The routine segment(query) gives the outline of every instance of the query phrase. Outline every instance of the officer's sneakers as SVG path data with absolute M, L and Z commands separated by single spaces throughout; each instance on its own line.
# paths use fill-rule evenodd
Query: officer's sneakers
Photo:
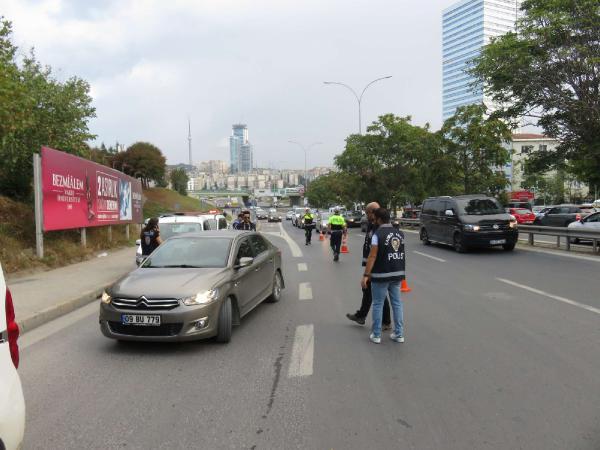
M 376 337 L 372 332 L 369 337 L 370 341 L 376 344 L 380 344 L 381 342 L 381 337 Z
M 349 320 L 353 321 L 361 325 L 364 325 L 365 323 L 365 319 L 366 318 L 357 316 L 357 314 L 353 314 L 347 313 L 346 316 Z
M 398 334 L 393 333 L 391 334 L 390 335 L 390 339 L 398 343 L 404 343 L 405 341 L 404 337 L 403 336 Z
M 338 262 L 339 260 L 339 253 L 334 253 L 334 262 Z

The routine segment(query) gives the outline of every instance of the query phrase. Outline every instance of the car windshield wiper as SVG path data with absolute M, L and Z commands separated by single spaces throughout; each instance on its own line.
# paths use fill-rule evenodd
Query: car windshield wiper
M 162 266 L 160 267 L 169 268 L 202 268 L 202 266 L 191 265 L 185 264 L 178 264 L 176 265 L 168 265 Z

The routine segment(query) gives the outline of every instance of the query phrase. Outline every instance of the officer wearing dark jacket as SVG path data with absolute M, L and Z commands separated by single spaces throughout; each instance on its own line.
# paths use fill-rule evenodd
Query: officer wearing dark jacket
M 404 343 L 403 307 L 400 292 L 400 283 L 405 274 L 405 259 L 404 234 L 390 224 L 390 214 L 386 209 L 380 208 L 375 211 L 375 217 L 379 226 L 373 235 L 371 243 L 371 248 L 361 283 L 365 289 L 370 279 L 371 284 L 373 307 L 373 325 L 370 340 L 378 345 L 381 341 L 381 326 L 383 303 L 387 294 L 390 299 L 394 321 L 393 325 L 394 329 L 390 337 L 394 342 Z
M 374 211 L 380 207 L 377 202 L 372 202 L 367 205 L 365 210 L 368 221 L 368 226 L 363 246 L 362 265 L 364 268 L 366 265 L 368 256 L 370 252 L 372 237 L 378 226 L 375 221 Z M 353 314 L 347 313 L 346 317 L 351 320 L 356 322 L 361 325 L 365 325 L 365 320 L 371 307 L 372 301 L 371 283 L 369 281 L 366 288 L 362 288 L 362 296 L 361 307 Z M 391 329 L 391 323 L 389 302 L 386 297 L 383 310 L 383 330 L 387 330 Z

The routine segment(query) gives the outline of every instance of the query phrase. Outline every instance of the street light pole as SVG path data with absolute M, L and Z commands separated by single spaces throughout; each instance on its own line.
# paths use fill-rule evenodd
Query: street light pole
M 358 116 L 359 130 L 359 134 L 362 134 L 362 120 L 361 113 L 362 105 L 361 107 L 362 99 L 366 90 L 374 83 L 382 80 L 391 78 L 393 76 L 386 76 L 373 80 L 366 85 L 359 96 L 355 90 L 347 84 L 340 82 L 328 81 L 324 81 L 324 84 L 329 85 L 339 85 L 344 87 L 348 89 L 353 94 L 357 101 L 358 105 Z
M 291 140 L 287 142 L 297 145 L 301 147 L 304 152 L 304 175 L 305 185 L 305 189 L 306 191 L 308 187 L 307 170 L 307 153 L 313 146 L 322 144 L 322 142 L 315 142 L 307 146 L 306 146 L 301 143 L 296 141 Z

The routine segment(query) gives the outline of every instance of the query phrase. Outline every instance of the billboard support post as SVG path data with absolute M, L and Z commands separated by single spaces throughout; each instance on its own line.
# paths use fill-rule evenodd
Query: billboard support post
M 43 218 L 42 195 L 42 182 L 41 159 L 40 154 L 34 152 L 33 157 L 34 179 L 34 199 L 35 207 L 36 251 L 37 257 L 41 259 L 44 257 L 43 234 Z
M 130 226 L 128 223 L 125 227 L 125 231 L 126 239 L 128 242 L 130 238 Z
M 112 242 L 112 227 L 110 224 L 108 227 L 108 242 Z
M 80 229 L 81 237 L 81 246 L 85 248 L 87 244 L 87 235 L 86 228 L 82 228 Z

